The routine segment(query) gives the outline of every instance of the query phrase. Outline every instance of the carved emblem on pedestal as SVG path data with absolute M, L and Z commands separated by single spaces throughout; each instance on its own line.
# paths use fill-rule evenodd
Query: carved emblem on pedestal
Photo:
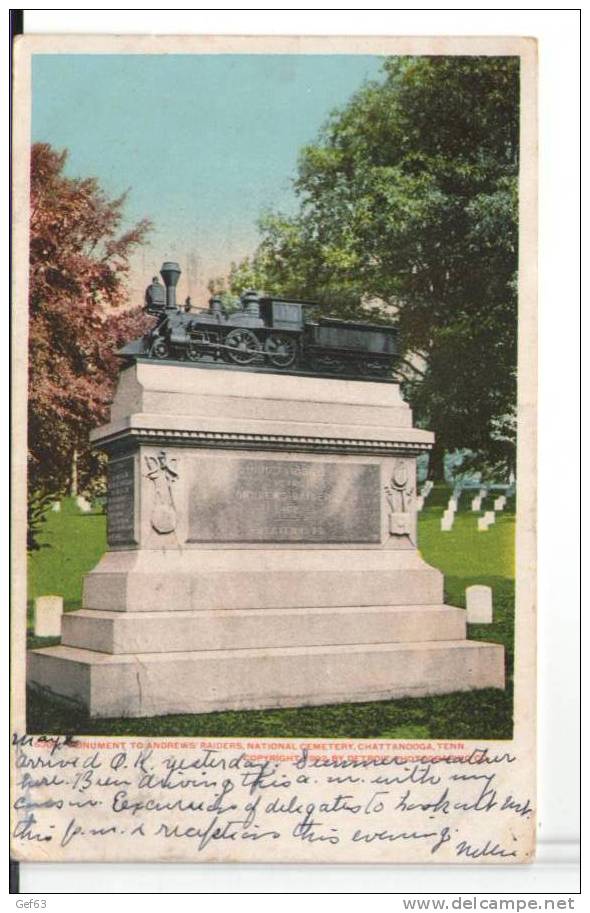
M 146 475 L 154 484 L 154 496 L 151 517 L 151 524 L 154 530 L 160 534 L 169 534 L 175 530 L 177 521 L 176 510 L 173 497 L 173 484 L 178 480 L 178 473 L 176 467 L 176 458 L 169 458 L 165 450 L 161 450 L 157 456 L 145 455 L 145 462 L 147 470 Z
M 396 461 L 389 484 L 384 487 L 389 508 L 389 532 L 391 536 L 399 537 L 407 536 L 412 543 L 413 517 L 411 507 L 414 491 L 410 481 L 410 470 L 408 461 L 400 459 Z

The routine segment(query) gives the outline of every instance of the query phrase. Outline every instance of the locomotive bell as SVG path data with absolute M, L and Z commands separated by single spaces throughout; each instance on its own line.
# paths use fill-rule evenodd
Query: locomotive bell
M 178 263 L 169 261 L 165 261 L 161 268 L 160 273 L 166 287 L 167 309 L 176 309 L 176 285 L 181 274 L 181 270 Z

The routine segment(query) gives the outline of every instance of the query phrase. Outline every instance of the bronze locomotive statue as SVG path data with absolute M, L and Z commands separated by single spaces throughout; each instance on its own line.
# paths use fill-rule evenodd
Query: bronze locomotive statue
M 146 291 L 145 311 L 158 319 L 156 325 L 143 339 L 130 344 L 121 351 L 121 355 L 178 360 L 220 362 L 230 366 L 248 366 L 279 371 L 300 371 L 340 376 L 389 379 L 397 351 L 397 330 L 392 327 L 315 316 L 317 304 L 294 299 L 263 296 L 252 290 L 242 294 L 239 310 L 226 313 L 219 297 L 210 298 L 209 309 L 193 312 L 189 298 L 183 309 L 176 305 L 176 286 L 181 272 L 177 263 L 165 261 L 161 270 L 164 286 L 155 277 Z

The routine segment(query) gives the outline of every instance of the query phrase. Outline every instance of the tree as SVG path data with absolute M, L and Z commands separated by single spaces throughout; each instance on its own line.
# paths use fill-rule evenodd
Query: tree
M 110 201 L 94 178 L 74 179 L 64 175 L 67 152 L 56 152 L 49 144 L 38 143 L 32 147 L 31 182 L 29 310 L 29 446 L 28 473 L 30 500 L 51 493 L 59 495 L 68 489 L 75 463 L 79 487 L 86 489 L 97 472 L 98 458 L 88 449 L 89 430 L 106 419 L 119 364 L 114 351 L 125 342 L 145 331 L 148 323 L 140 308 L 123 311 L 128 302 L 125 281 L 129 268 L 129 256 L 144 240 L 151 224 L 145 219 L 129 230 L 120 233 L 125 195 Z
M 419 422 L 435 429 L 437 442 L 431 469 L 441 475 L 443 451 L 469 447 L 479 460 L 508 469 L 514 464 L 513 420 L 516 394 L 517 278 L 517 211 L 519 92 L 518 58 L 483 57 L 389 58 L 384 65 L 384 82 L 368 84 L 328 121 L 318 141 L 301 151 L 296 188 L 301 207 L 293 219 L 269 216 L 262 222 L 263 240 L 252 261 L 234 268 L 229 280 L 235 284 L 246 271 L 276 292 L 286 291 L 318 297 L 344 316 L 370 312 L 398 324 L 404 348 L 398 371 Z

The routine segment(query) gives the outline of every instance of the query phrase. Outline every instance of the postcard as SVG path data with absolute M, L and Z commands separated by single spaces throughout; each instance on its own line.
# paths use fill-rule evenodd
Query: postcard
M 14 539 L 12 629 L 12 853 L 16 861 L 60 861 L 528 864 L 535 854 L 536 541 L 536 42 L 525 38 L 27 36 L 15 42 L 13 271 Z

